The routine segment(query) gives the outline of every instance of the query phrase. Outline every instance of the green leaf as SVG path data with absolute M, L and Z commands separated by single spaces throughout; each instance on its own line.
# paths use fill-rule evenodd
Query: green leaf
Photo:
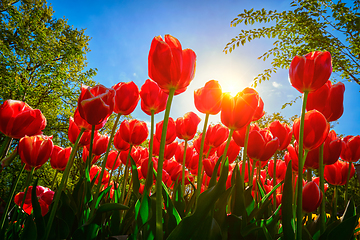
M 342 222 L 332 230 L 329 234 L 327 238 L 328 240 L 347 239 L 352 239 L 354 234 L 354 231 L 358 223 L 358 218 L 357 216 L 353 216 L 346 219 L 346 220 Z
M 116 203 L 106 203 L 102 205 L 97 209 L 96 214 L 100 214 L 111 211 L 122 210 L 128 210 L 129 208 L 129 207 L 122 204 Z
M 37 239 L 37 228 L 34 222 L 31 217 L 27 217 L 25 222 L 24 224 L 24 228 L 21 235 L 20 239 L 23 240 L 32 240 Z
M 38 178 L 37 178 L 32 188 L 31 196 L 31 200 L 33 209 L 32 212 L 34 216 L 35 220 L 35 223 L 37 231 L 38 238 L 41 239 L 43 236 L 45 232 L 45 222 L 42 216 L 41 210 L 36 193 L 36 189 L 38 180 Z
M 140 186 L 139 177 L 138 178 L 138 173 L 137 169 L 136 164 L 131 156 L 130 155 L 131 167 L 133 183 L 133 191 L 137 197 L 138 198 L 140 198 L 139 190 Z
M 282 203 L 282 226 L 284 235 L 284 239 L 295 239 L 294 223 L 292 207 L 293 194 L 292 177 L 292 168 L 291 161 L 290 161 L 287 166 L 283 190 Z
M 216 202 L 219 198 L 221 194 L 225 192 L 229 165 L 227 158 L 223 163 L 221 174 L 218 183 L 214 186 L 203 192 L 199 197 L 196 208 L 193 214 L 187 217 L 183 218 L 181 222 L 177 226 L 171 233 L 168 238 L 168 240 L 177 239 L 177 240 L 186 239 L 190 239 L 199 232 L 199 228 L 205 234 L 209 233 L 211 229 L 204 228 L 203 230 L 202 225 L 206 223 L 204 220 L 213 209 Z
M 213 171 L 213 173 L 210 180 L 208 187 L 209 188 L 213 187 L 214 186 L 215 186 L 217 180 L 217 176 L 218 168 L 221 162 L 222 156 L 220 156 L 217 161 Z

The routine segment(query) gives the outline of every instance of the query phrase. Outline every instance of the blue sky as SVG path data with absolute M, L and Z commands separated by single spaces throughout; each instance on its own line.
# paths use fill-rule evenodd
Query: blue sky
M 185 93 L 175 96 L 170 115 L 175 119 L 192 110 L 202 118 L 205 117 L 196 110 L 193 101 L 193 92 L 212 79 L 218 80 L 224 91 L 238 92 L 244 88 L 250 86 L 254 77 L 263 70 L 271 67 L 270 62 L 256 59 L 272 46 L 273 39 L 256 40 L 243 46 L 238 47 L 230 54 L 224 54 L 223 50 L 226 44 L 244 28 L 249 27 L 241 24 L 236 27 L 230 27 L 230 22 L 245 9 L 289 10 L 289 1 L 243 0 L 201 1 L 192 0 L 172 1 L 141 1 L 137 0 L 129 1 L 118 0 L 96 1 L 48 0 L 55 11 L 55 18 L 68 18 L 68 24 L 79 29 L 86 29 L 85 34 L 91 37 L 90 46 L 91 52 L 87 54 L 89 67 L 98 69 L 97 76 L 93 79 L 109 88 L 119 82 L 134 81 L 140 87 L 148 77 L 147 60 L 151 42 L 155 36 L 169 34 L 179 39 L 184 48 L 191 48 L 197 55 L 197 64 L 195 77 Z M 279 112 L 287 118 L 300 113 L 301 101 L 282 110 L 281 105 L 294 99 L 301 94 L 288 83 L 288 70 L 280 70 L 268 81 L 261 84 L 256 88 L 265 103 L 265 109 L 267 113 Z M 359 92 L 360 86 L 354 83 L 344 82 L 346 87 L 344 101 L 345 112 L 334 128 L 337 133 L 347 135 L 360 135 L 360 129 L 358 121 L 360 117 Z M 141 111 L 139 103 L 132 116 L 149 123 L 150 118 Z M 219 115 L 210 117 L 211 122 L 216 123 L 220 121 Z M 163 114 L 156 115 L 156 121 L 162 120 Z

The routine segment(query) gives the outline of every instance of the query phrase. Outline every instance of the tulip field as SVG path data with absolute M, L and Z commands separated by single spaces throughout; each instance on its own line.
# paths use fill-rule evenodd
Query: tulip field
M 330 123 L 339 119 L 343 115 L 344 83 L 332 83 L 329 79 L 332 72 L 332 57 L 329 52 L 311 52 L 303 56 L 295 56 L 289 67 L 289 83 L 302 94 L 301 116 L 289 125 L 278 120 L 268 123 L 266 127 L 259 127 L 258 121 L 264 117 L 264 102 L 255 89 L 245 87 L 234 96 L 222 92 L 220 81 L 210 80 L 201 88 L 194 91 L 194 105 L 203 116 L 190 112 L 176 119 L 170 118 L 171 106 L 175 96 L 186 91 L 195 75 L 196 55 L 192 49 L 183 49 L 178 39 L 170 35 L 155 37 L 151 42 L 148 59 L 148 78 L 141 87 L 132 82 L 121 82 L 111 87 L 82 85 L 76 108 L 69 122 L 67 135 L 69 142 L 68 146 L 56 146 L 52 140 L 53 136 L 42 135 L 47 123 L 42 112 L 19 100 L 5 99 L 0 107 L 0 132 L 5 136 L 0 151 L 1 167 L 6 168 L 21 160 L 22 171 L 11 185 L 1 218 L 0 239 L 198 239 L 314 239 L 357 239 L 360 233 L 359 214 L 353 197 L 348 192 L 350 180 L 355 177 L 354 163 L 360 159 L 360 136 L 340 136 L 330 128 Z M 62 181 L 47 186 L 40 186 L 34 173 L 48 161 Z M 132 113 L 138 105 L 149 117 L 151 126 L 138 119 L 119 119 Z M 75 184 L 69 184 L 72 169 L 77 162 L 77 158 L 83 163 Z M 115 118 L 111 131 L 105 134 L 99 133 L 112 114 Z M 209 116 L 220 114 L 221 123 L 209 125 Z M 164 111 L 164 120 L 155 123 L 154 115 Z M 16 148 L 11 148 L 12 138 L 18 141 Z M 18 180 L 26 175 L 25 183 Z M 339 194 L 339 187 L 344 190 L 344 194 Z M 331 188 L 334 194 L 325 194 Z

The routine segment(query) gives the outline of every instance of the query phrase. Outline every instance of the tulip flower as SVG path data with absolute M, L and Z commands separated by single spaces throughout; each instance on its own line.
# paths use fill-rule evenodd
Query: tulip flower
M 132 113 L 136 107 L 138 102 L 140 98 L 139 94 L 139 90 L 137 86 L 133 81 L 127 83 L 121 82 L 111 87 L 115 90 L 115 97 L 114 112 L 118 114 L 124 115 L 128 115 Z
M 120 131 L 121 137 L 123 140 L 131 145 L 139 145 L 145 141 L 148 136 L 149 131 L 148 130 L 146 123 L 144 121 L 140 121 L 136 119 L 131 119 L 130 121 L 126 120 L 125 120 L 121 123 L 119 131 Z
M 307 111 L 315 109 L 322 113 L 326 118 L 328 122 L 336 121 L 342 116 L 344 108 L 343 105 L 343 101 L 345 88 L 344 84 L 340 82 L 336 84 L 332 85 L 331 81 L 327 81 L 322 87 L 317 90 L 313 92 L 309 93 L 306 106 Z
M 325 140 L 329 132 L 330 126 L 323 114 L 316 110 L 312 110 L 305 113 L 304 122 L 304 136 L 303 145 L 304 149 L 309 150 L 315 149 L 321 145 Z M 300 119 L 296 119 L 293 124 L 293 131 L 295 139 L 299 142 L 300 123 Z
M 113 111 L 114 107 L 114 102 L 115 90 L 111 88 L 107 88 L 102 85 L 97 85 L 93 87 L 89 87 L 85 85 L 81 85 L 81 93 L 78 100 L 78 109 L 81 117 L 86 120 L 89 124 L 93 125 L 97 125 L 101 123 L 111 115 Z
M 289 79 L 292 86 L 302 93 L 307 92 L 313 92 L 322 87 L 328 80 L 331 74 L 332 70 L 332 65 L 331 56 L 329 52 L 325 51 L 325 52 L 316 51 L 308 53 L 304 56 L 295 56 L 292 61 L 290 65 L 289 72 Z
M 39 109 L 33 109 L 27 104 L 21 101 L 13 100 L 6 100 L 0 107 L 0 131 L 5 135 L 9 137 L 19 139 L 25 136 L 25 135 L 30 136 L 37 135 L 41 134 L 46 125 L 46 120 L 44 116 Z
M 277 180 L 281 181 L 285 179 L 286 169 L 286 162 L 279 159 L 276 162 L 276 176 L 275 176 Z M 269 176 L 274 178 L 274 161 L 275 160 L 271 159 L 268 164 L 268 172 Z
M 172 143 L 176 138 L 176 125 L 174 120 L 170 117 L 168 123 L 166 134 L 166 144 Z M 159 143 L 160 141 L 161 143 L 161 138 L 163 127 L 163 122 L 165 121 L 162 121 L 156 124 L 155 138 L 156 137 Z
M 99 134 L 101 133 L 96 132 L 94 135 L 93 145 L 92 154 L 99 156 L 106 152 L 107 146 L 109 142 L 109 137 L 107 134 L 103 135 Z M 90 149 L 90 147 L 88 144 L 87 148 Z
M 176 128 L 176 134 L 178 138 L 183 139 L 188 141 L 189 140 L 193 139 L 197 131 L 197 127 L 201 120 L 194 112 L 188 112 L 182 117 L 177 118 L 175 122 Z
M 248 156 L 252 159 L 260 161 L 268 161 L 278 148 L 279 144 L 279 141 L 277 137 L 273 137 L 270 131 L 266 129 L 263 129 L 259 131 L 251 131 L 249 134 L 249 138 L 248 143 L 249 143 L 247 151 Z
M 120 157 L 121 156 L 117 157 L 118 155 L 118 151 L 113 150 L 112 149 L 109 153 L 108 157 L 106 161 L 106 169 L 110 170 L 114 170 L 118 168 L 119 167 L 121 162 Z
M 53 151 L 53 147 L 52 136 L 37 135 L 35 136 L 26 136 L 20 139 L 18 146 L 18 152 L 22 162 L 33 168 L 39 169 L 50 157 Z
M 168 97 L 168 94 L 167 94 L 159 87 L 157 83 L 149 79 L 148 78 L 142 86 L 140 92 L 141 104 L 141 108 L 147 115 L 151 115 L 151 111 L 154 111 L 154 115 L 165 110 Z
M 247 127 L 243 127 L 245 128 L 242 128 L 233 132 L 233 136 L 232 136 L 237 145 L 241 147 L 244 147 L 245 143 L 245 138 Z M 249 132 L 254 131 L 252 130 L 260 131 L 260 129 L 256 122 L 255 124 L 250 124 Z
M 207 130 L 206 132 L 205 139 L 205 143 L 209 146 L 213 148 L 217 148 L 227 140 L 229 133 L 229 129 L 225 127 L 220 124 L 215 124 L 217 125 L 210 125 Z
M 134 164 L 139 164 L 141 159 L 141 149 L 140 151 L 138 147 L 132 147 L 131 150 L 130 155 L 134 161 L 136 163 Z M 130 150 L 129 148 L 129 150 L 120 152 L 120 154 L 119 156 L 122 163 L 127 166 L 131 166 L 131 164 L 130 160 L 128 160 L 128 154 Z M 128 163 L 126 162 L 128 161 Z
M 173 142 L 165 145 L 164 154 L 164 160 L 169 159 L 173 157 L 177 149 L 178 145 L 179 144 L 175 141 Z M 160 143 L 155 137 L 154 139 L 153 153 L 155 156 L 159 156 Z
M 203 160 L 203 166 L 206 174 L 210 177 L 212 176 L 216 163 L 218 159 L 219 158 L 215 155 L 213 155 L 208 158 L 204 159 Z M 220 166 L 218 169 L 217 176 L 220 176 Z
M 194 100 L 196 109 L 201 113 L 215 115 L 219 113 L 221 109 L 222 99 L 223 94 L 222 91 L 221 87 L 218 81 L 213 80 L 209 80 L 205 85 L 205 86 L 194 91 Z
M 170 35 L 165 35 L 164 40 L 159 35 L 152 40 L 148 58 L 148 76 L 157 83 L 165 92 L 169 93 L 170 88 L 175 90 L 175 95 L 179 94 L 185 91 L 192 80 L 194 78 L 196 61 L 196 54 L 190 49 L 183 50 L 179 40 Z
M 90 169 L 89 175 L 90 177 L 91 182 L 94 178 L 96 176 L 95 184 L 98 184 L 99 180 L 99 176 L 102 169 L 98 166 L 96 165 L 92 165 Z M 109 176 L 109 174 L 107 170 L 104 170 L 104 174 L 101 181 L 101 184 L 104 185 L 108 184 L 110 174 Z
M 360 158 L 360 136 L 352 136 L 351 135 L 344 137 L 342 140 L 342 149 L 341 154 L 340 156 L 342 160 L 349 162 L 355 162 L 359 160 Z
M 40 186 L 36 186 L 36 194 L 41 210 L 41 216 L 45 216 L 48 211 L 51 204 L 53 200 L 54 195 L 54 191 L 52 191 L 48 188 Z M 29 186 L 24 202 L 23 206 L 23 210 L 28 214 L 30 215 L 32 211 L 33 207 L 32 206 L 32 199 L 31 201 L 32 195 L 32 186 Z M 20 192 L 15 195 L 14 200 L 15 204 L 19 206 L 20 207 L 23 201 L 24 196 L 25 194 L 24 192 Z
M 69 122 L 68 136 L 69 140 L 72 144 L 75 144 L 77 138 L 80 133 L 80 129 L 79 128 L 72 117 L 70 117 Z M 91 132 L 89 131 L 85 131 L 82 135 L 78 144 L 80 146 L 85 146 L 90 144 L 91 138 Z
M 222 103 L 221 118 L 221 122 L 230 129 L 238 130 L 248 125 L 252 120 L 257 109 L 259 101 L 259 96 L 255 91 L 251 92 L 246 89 L 242 90 L 244 91 L 238 93 L 235 97 L 232 97 L 228 94 L 224 94 Z
M 349 167 L 349 163 L 339 160 L 338 161 L 331 165 L 326 165 L 324 169 L 324 176 L 326 181 L 332 185 L 337 186 L 341 186 L 346 184 L 347 180 Z M 353 177 L 355 173 L 355 169 L 353 165 L 351 163 L 351 169 L 349 179 Z
M 65 170 L 66 166 L 70 156 L 72 149 L 72 147 L 64 148 L 56 145 L 53 147 L 53 151 L 51 155 L 50 163 L 52 168 L 56 170 L 63 171 Z
M 285 153 L 284 159 L 287 165 L 292 159 L 292 170 L 296 173 L 298 173 L 298 166 L 299 162 L 298 157 L 298 145 L 296 141 L 294 142 L 294 146 L 290 144 L 287 148 L 288 152 Z M 303 173 L 305 170 L 305 168 L 303 168 Z
M 322 191 L 321 193 L 319 186 L 313 181 L 309 181 L 303 188 L 302 201 L 302 207 L 304 211 L 309 213 L 314 211 L 319 207 L 323 197 Z
M 203 155 L 207 156 L 207 152 L 209 156 L 213 155 L 215 153 L 216 149 L 217 148 L 212 148 L 208 145 L 206 143 L 205 141 L 203 148 Z M 200 135 L 193 140 L 193 145 L 197 153 L 200 154 L 200 148 L 202 136 L 202 132 Z M 210 153 L 209 151 L 210 148 Z
M 228 156 L 229 164 L 230 164 L 234 162 L 238 156 L 240 151 L 240 147 L 237 145 L 233 139 L 231 139 L 226 155 L 227 158 Z M 224 152 L 226 144 L 226 142 L 223 142 L 217 149 L 217 154 L 218 156 L 222 156 Z
M 279 123 L 281 122 L 277 120 L 272 122 L 271 122 L 268 128 L 274 137 L 277 137 L 279 140 L 279 146 L 278 150 L 281 151 L 286 149 L 290 142 L 292 137 L 292 129 L 285 123 Z
M 113 142 L 115 147 L 118 151 L 125 151 L 129 149 L 130 148 L 130 144 L 128 143 L 122 139 L 120 129 L 115 133 L 115 134 Z
M 183 142 L 179 144 L 178 143 L 175 153 L 175 159 L 178 163 L 182 164 L 183 163 L 184 147 L 184 142 Z M 185 163 L 186 163 L 190 162 L 194 154 L 193 147 L 188 147 L 186 148 L 186 152 Z
M 264 103 L 260 96 L 259 95 L 258 102 L 255 112 L 253 116 L 252 121 L 256 121 L 260 119 L 260 118 L 264 116 L 265 112 L 263 109 L 264 107 Z M 245 88 L 243 91 L 244 94 L 258 94 L 254 89 L 250 88 Z
M 89 155 L 89 151 L 87 147 L 85 146 L 83 147 L 83 151 L 82 158 L 84 163 L 86 163 L 87 159 Z M 96 155 L 92 154 L 92 158 L 91 163 L 92 164 L 96 163 L 99 159 L 100 157 L 100 155 Z
M 74 113 L 74 117 L 73 120 L 79 129 L 85 129 L 85 131 L 90 131 L 92 129 L 92 125 L 87 122 L 84 118 L 82 118 L 79 112 L 78 108 L 77 107 Z M 96 125 L 95 126 L 95 130 L 99 130 L 100 129 L 104 126 L 108 119 L 109 118 L 105 118 L 103 121 Z

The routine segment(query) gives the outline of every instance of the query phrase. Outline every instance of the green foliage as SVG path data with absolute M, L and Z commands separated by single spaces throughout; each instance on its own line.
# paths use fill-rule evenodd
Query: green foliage
M 90 51 L 88 47 L 90 38 L 86 36 L 84 29 L 79 30 L 68 25 L 66 19 L 57 19 L 53 17 L 53 8 L 47 4 L 46 0 L 37 1 L 6 1 L 0 6 L 0 101 L 11 99 L 24 101 L 34 108 L 40 109 L 47 120 L 47 126 L 43 133 L 47 135 L 53 135 L 56 142 L 63 140 L 66 135 L 69 117 L 75 108 L 81 84 L 92 85 L 95 83 L 90 78 L 96 74 L 95 69 L 87 69 L 86 53 Z
M 258 59 L 264 60 L 271 58 L 271 62 L 272 68 L 266 69 L 255 77 L 253 84 L 256 87 L 258 83 L 268 79 L 279 69 L 287 69 L 294 55 L 303 55 L 316 50 L 323 51 L 328 50 L 333 57 L 333 71 L 339 74 L 341 78 L 360 84 L 360 37 L 359 33 L 360 27 L 360 17 L 358 13 L 360 6 L 360 2 L 356 0 L 348 2 L 325 0 L 295 0 L 290 3 L 291 10 L 280 12 L 262 9 L 260 10 L 245 10 L 240 14 L 231 22 L 231 26 L 235 27 L 241 24 L 250 25 L 264 25 L 261 27 L 247 30 L 241 29 L 240 33 L 227 44 L 224 49 L 225 53 L 233 51 L 237 47 L 255 39 L 266 38 L 274 38 L 273 47 L 261 55 Z

